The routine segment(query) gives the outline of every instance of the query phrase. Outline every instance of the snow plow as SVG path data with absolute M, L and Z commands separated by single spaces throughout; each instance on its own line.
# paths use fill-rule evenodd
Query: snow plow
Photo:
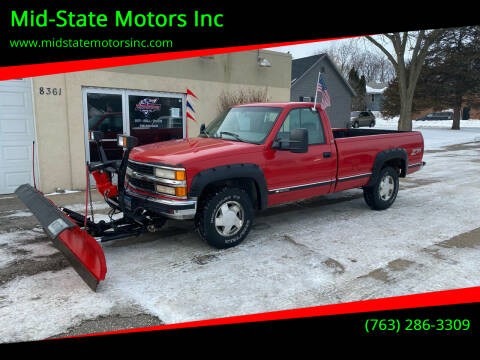
M 125 208 L 124 182 L 128 158 L 130 151 L 136 144 L 136 138 L 118 134 L 117 143 L 124 148 L 124 155 L 121 161 L 107 159 L 101 143 L 104 134 L 96 130 L 89 134 L 90 139 L 96 142 L 101 161 L 87 164 L 87 186 L 84 215 L 64 207 L 58 207 L 35 188 L 28 184 L 21 185 L 15 190 L 15 194 L 30 210 L 40 223 L 58 250 L 62 252 L 75 270 L 90 288 L 95 292 L 100 281 L 104 280 L 107 270 L 104 253 L 99 243 L 138 235 L 148 231 L 155 231 L 165 223 L 166 218 L 143 209 L 137 209 L 136 213 Z M 88 217 L 89 174 L 95 179 L 96 188 L 111 208 L 109 215 L 110 221 L 93 222 L 93 207 L 91 211 L 92 217 Z M 112 179 L 116 175 L 118 179 L 117 185 L 112 184 Z M 113 215 L 123 213 L 121 218 L 113 219 Z

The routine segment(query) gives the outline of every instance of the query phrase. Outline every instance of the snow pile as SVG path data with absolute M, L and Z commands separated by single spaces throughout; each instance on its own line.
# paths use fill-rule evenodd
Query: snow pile
M 424 138 L 424 142 L 425 150 L 429 150 L 438 149 L 442 147 L 450 145 L 475 141 L 480 141 L 480 120 L 461 120 L 461 130 L 451 130 L 452 121 L 412 121 L 412 130 L 421 132 Z M 388 119 L 377 117 L 375 129 L 397 130 L 398 126 L 398 117 L 390 119 Z
M 439 120 L 423 121 L 419 121 L 413 120 L 412 125 L 413 129 L 434 128 L 440 128 L 451 129 L 453 120 Z M 388 129 L 392 128 L 397 129 L 398 125 L 398 117 L 390 118 L 391 119 L 383 118 L 378 112 L 374 112 L 376 117 L 376 128 L 381 128 Z M 460 128 L 480 128 L 480 120 L 476 119 L 472 119 L 468 120 L 460 120 Z
M 18 211 L 12 211 L 12 213 L 10 214 L 5 216 L 1 216 L 0 218 L 4 218 L 27 217 L 34 215 L 30 212 L 20 211 L 20 210 Z
M 65 190 L 62 192 L 54 192 L 47 194 L 45 194 L 45 196 L 62 195 L 74 193 L 80 192 L 80 190 Z
M 111 294 L 93 293 L 90 289 L 79 282 L 78 274 L 71 268 L 55 272 L 42 272 L 35 275 L 14 280 L 8 283 L 8 287 L 0 287 L 0 338 L 0 342 L 12 342 L 46 338 L 65 331 L 70 327 L 78 324 L 84 319 L 93 318 L 110 313 L 115 302 Z
M 387 87 L 381 88 L 374 88 L 367 85 L 366 88 L 366 93 L 369 94 L 383 94 Z

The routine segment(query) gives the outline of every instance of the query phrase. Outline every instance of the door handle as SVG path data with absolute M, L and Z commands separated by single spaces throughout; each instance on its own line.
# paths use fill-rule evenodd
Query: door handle
M 324 152 L 323 155 L 324 158 L 330 158 L 332 154 L 330 153 L 332 152 Z

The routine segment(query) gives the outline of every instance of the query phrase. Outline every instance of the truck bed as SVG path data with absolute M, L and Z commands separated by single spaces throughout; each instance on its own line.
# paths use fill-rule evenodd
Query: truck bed
M 337 138 L 356 137 L 361 136 L 378 135 L 396 133 L 402 133 L 407 131 L 388 130 L 370 129 L 349 129 L 345 128 L 345 129 L 341 128 L 343 129 L 332 129 L 333 135 L 336 140 Z
M 340 191 L 354 187 L 360 187 L 365 185 L 369 180 L 375 158 L 378 153 L 385 150 L 399 148 L 405 149 L 408 155 L 408 173 L 411 173 L 419 169 L 418 164 L 421 164 L 423 153 L 423 138 L 421 133 L 416 131 L 407 131 L 364 129 L 332 129 L 337 153 L 337 183 L 334 191 Z

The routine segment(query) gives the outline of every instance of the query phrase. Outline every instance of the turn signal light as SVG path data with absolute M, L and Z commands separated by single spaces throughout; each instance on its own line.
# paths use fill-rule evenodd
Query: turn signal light
M 176 195 L 175 193 L 175 195 L 179 197 L 186 197 L 187 195 L 186 187 L 179 187 L 175 188 Z
M 131 149 L 137 145 L 138 141 L 136 137 L 123 135 L 124 134 L 118 134 L 117 137 L 117 145 L 125 149 Z
M 185 171 L 175 171 L 175 176 L 176 180 L 180 180 L 184 181 L 186 177 L 185 176 Z

